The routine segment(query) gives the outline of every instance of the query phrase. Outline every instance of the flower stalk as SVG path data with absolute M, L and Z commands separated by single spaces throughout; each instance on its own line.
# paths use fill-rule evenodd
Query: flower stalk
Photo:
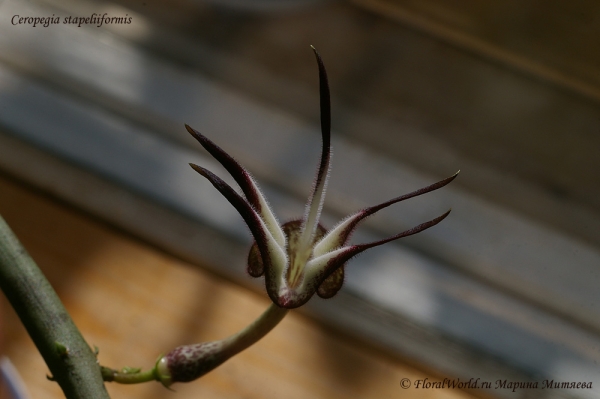
M 287 314 L 288 310 L 271 304 L 255 321 L 234 335 L 221 340 L 177 347 L 165 355 L 161 355 L 152 369 L 143 372 L 141 369 L 125 368 L 119 371 L 102 366 L 102 374 L 105 381 L 126 384 L 134 384 L 152 381 L 160 381 L 165 387 L 169 387 L 175 382 L 189 382 L 199 378 L 220 365 L 230 358 L 256 343 L 276 326 Z

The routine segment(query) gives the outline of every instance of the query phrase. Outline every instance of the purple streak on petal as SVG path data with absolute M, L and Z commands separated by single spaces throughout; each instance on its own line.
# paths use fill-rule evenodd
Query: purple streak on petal
M 315 183 L 306 210 L 303 220 L 303 236 L 302 241 L 305 245 L 310 242 L 313 236 L 320 217 L 324 199 L 324 193 L 327 181 L 331 154 L 331 119 L 330 96 L 327 74 L 322 60 L 315 48 L 311 46 L 313 50 L 318 64 L 319 74 L 320 100 L 321 125 L 322 139 L 322 150 L 320 162 L 316 177 Z
M 451 210 L 448 210 L 446 213 L 436 218 L 388 238 L 365 244 L 352 245 L 347 247 L 347 249 L 329 261 L 325 269 L 324 275 L 328 276 L 336 269 L 340 267 L 353 257 L 366 250 L 398 239 L 416 234 L 438 224 L 450 214 Z
M 290 309 L 298 308 L 308 302 L 316 292 L 318 286 L 314 285 L 316 286 L 305 289 L 301 291 L 293 290 L 289 290 L 273 294 L 273 295 L 269 292 L 270 299 L 276 304 L 280 307 Z
M 190 166 L 197 172 L 203 176 L 212 183 L 215 188 L 232 204 L 242 217 L 250 229 L 260 250 L 265 266 L 270 266 L 270 259 L 268 255 L 269 251 L 267 241 L 267 236 L 259 217 L 255 211 L 245 199 L 241 196 L 230 186 L 217 176 L 208 170 L 197 165 L 190 163 Z
M 338 245 L 344 245 L 347 241 L 350 235 L 360 221 L 384 208 L 396 203 L 415 197 L 434 191 L 445 186 L 455 179 L 460 171 L 447 178 L 423 188 L 419 189 L 407 194 L 395 198 L 377 205 L 363 209 L 349 218 L 352 219 L 340 234 L 340 237 Z
M 315 191 L 313 194 L 313 199 L 316 192 L 322 181 L 327 179 L 328 165 L 330 160 L 331 150 L 331 145 L 330 141 L 331 135 L 331 118 L 330 93 L 326 71 L 322 60 L 315 48 L 311 46 L 313 49 L 318 64 L 319 74 L 320 100 L 321 129 L 322 135 L 322 151 L 320 163 L 315 184 Z
M 185 126 L 188 131 L 214 158 L 222 164 L 238 184 L 252 207 L 260 213 L 261 211 L 261 206 L 259 196 L 258 189 L 247 171 L 232 157 L 210 140 L 200 133 L 186 124 Z
M 330 93 L 327 75 L 322 59 L 316 49 L 312 45 L 311 47 L 315 55 L 318 64 L 319 74 L 320 100 L 321 128 L 323 136 L 323 147 L 329 149 L 330 143 L 331 119 L 330 97 Z

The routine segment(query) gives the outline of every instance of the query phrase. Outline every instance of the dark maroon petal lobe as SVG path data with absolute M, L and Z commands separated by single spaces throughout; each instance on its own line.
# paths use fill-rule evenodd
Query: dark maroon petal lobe
M 221 179 L 206 169 L 194 164 L 190 163 L 190 166 L 197 172 L 203 176 L 212 183 L 215 188 L 229 201 L 240 214 L 250 229 L 254 237 L 262 255 L 263 261 L 266 266 L 270 266 L 270 261 L 266 234 L 261 224 L 259 217 L 247 201 L 237 193 L 237 192 Z
M 212 156 L 221 163 L 234 179 L 241 189 L 250 204 L 256 211 L 261 212 L 261 206 L 258 193 L 257 192 L 254 184 L 248 172 L 233 158 L 213 142 L 197 131 L 186 124 L 185 126 L 187 130 Z
M 438 224 L 450 214 L 451 210 L 448 210 L 446 213 L 436 218 L 388 238 L 381 240 L 365 244 L 354 245 L 350 246 L 339 254 L 330 260 L 327 264 L 324 275 L 328 275 L 346 263 L 351 258 L 366 250 L 398 239 L 416 234 Z
M 317 293 L 321 298 L 326 299 L 330 298 L 336 295 L 338 291 L 342 288 L 344 280 L 344 264 L 342 266 L 333 271 L 328 277 L 324 279 L 317 290 Z
M 260 251 L 256 242 L 254 242 L 249 252 L 247 264 L 247 271 L 250 276 L 255 278 L 260 277 L 264 274 L 264 266 L 260 252 Z
M 343 245 L 347 242 L 350 236 L 360 221 L 384 208 L 396 203 L 415 197 L 434 191 L 447 185 L 457 177 L 460 171 L 457 171 L 454 175 L 435 183 L 407 194 L 395 198 L 377 205 L 363 209 L 345 220 L 346 223 L 341 231 L 337 232 L 338 237 L 335 243 L 330 243 L 329 246 L 333 249 Z M 330 231 L 330 233 L 334 233 L 335 228 Z
M 315 48 L 311 46 L 313 50 L 318 64 L 319 74 L 320 98 L 321 129 L 322 135 L 322 150 L 320 162 L 312 192 L 309 198 L 305 214 L 303 218 L 303 236 L 302 241 L 306 243 L 311 241 L 318 223 L 324 199 L 324 194 L 328 173 L 331 155 L 331 119 L 330 96 L 327 74 L 322 60 Z
M 315 54 L 318 65 L 319 73 L 320 99 L 320 113 L 321 121 L 322 143 L 322 151 L 320 163 L 315 184 L 315 193 L 321 182 L 326 176 L 331 153 L 331 145 L 330 141 L 331 135 L 331 119 L 330 94 L 327 75 L 322 59 L 314 47 L 312 47 Z
M 322 59 L 316 49 L 312 45 L 311 47 L 315 55 L 318 64 L 319 74 L 320 98 L 321 127 L 323 138 L 323 147 L 329 151 L 330 143 L 331 119 L 330 93 L 327 75 Z M 320 163 L 323 164 L 323 159 Z

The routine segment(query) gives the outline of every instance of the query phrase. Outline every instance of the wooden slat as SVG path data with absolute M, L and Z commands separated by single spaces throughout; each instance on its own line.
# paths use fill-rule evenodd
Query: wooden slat
M 599 6 L 596 1 L 588 0 L 573 2 L 539 3 L 532 1 L 508 0 L 483 2 L 475 0 L 459 1 L 431 0 L 354 0 L 355 3 L 431 35 L 450 44 L 544 80 L 596 100 L 600 99 L 600 81 L 597 73 L 600 66 L 600 58 L 597 52 L 588 50 L 598 48 L 600 27 L 596 22 Z
M 153 249 L 84 216 L 25 190 L 12 182 L 0 178 L 0 210 L 56 289 L 89 343 L 100 348 L 99 361 L 110 366 L 150 366 L 159 353 L 181 344 L 221 338 L 238 330 L 248 323 L 268 305 L 267 296 L 257 295 Z M 154 383 L 138 386 L 108 385 L 112 398 L 157 398 L 161 397 L 194 398 L 337 398 L 360 397 L 387 398 L 403 396 L 413 398 L 471 398 L 472 394 L 458 390 L 401 390 L 399 380 L 433 377 L 402 362 L 357 344 L 353 341 L 329 332 L 305 317 L 293 312 L 262 341 L 197 382 L 175 386 L 176 395 Z M 47 369 L 4 297 L 1 301 L 2 338 L 0 350 L 14 361 L 34 398 L 61 398 L 61 392 L 55 384 L 46 380 Z

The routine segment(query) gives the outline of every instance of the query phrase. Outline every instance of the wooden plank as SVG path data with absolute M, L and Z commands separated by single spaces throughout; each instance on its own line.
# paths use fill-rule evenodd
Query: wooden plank
M 152 364 L 158 354 L 181 344 L 221 338 L 238 330 L 248 323 L 268 305 L 267 297 L 250 292 L 136 241 L 80 214 L 34 194 L 7 180 L 0 179 L 0 210 L 56 289 L 89 343 L 100 348 L 99 361 L 110 366 L 147 366 Z M 197 382 L 175 386 L 177 398 L 333 398 L 363 397 L 458 398 L 472 398 L 473 394 L 458 390 L 401 389 L 399 383 L 402 378 L 441 378 L 416 369 L 399 359 L 385 355 L 325 329 L 305 316 L 293 312 L 262 341 Z M 61 398 L 61 392 L 55 384 L 45 380 L 46 367 L 4 298 L 1 302 L 2 334 L 0 352 L 10 356 L 20 371 L 33 398 Z M 112 397 L 157 398 L 172 394 L 153 383 L 142 386 L 107 385 Z
M 510 0 L 481 2 L 476 0 L 451 1 L 437 0 L 354 0 L 354 2 L 389 18 L 394 18 L 410 26 L 456 46 L 545 80 L 596 100 L 600 100 L 600 81 L 597 73 L 600 68 L 600 57 L 596 51 L 588 51 L 599 47 L 600 26 L 596 21 L 599 9 L 598 2 L 591 0 L 573 2 L 539 3 L 531 1 Z

